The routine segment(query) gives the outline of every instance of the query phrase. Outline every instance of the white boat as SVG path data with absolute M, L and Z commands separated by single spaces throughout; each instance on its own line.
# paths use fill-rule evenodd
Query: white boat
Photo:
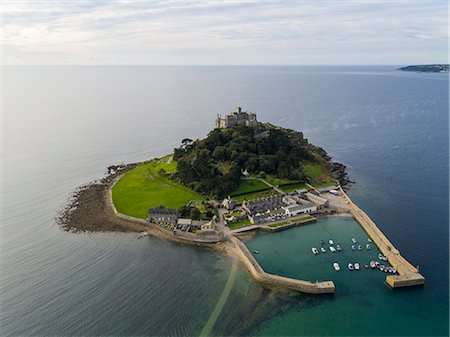
M 320 249 L 322 253 L 326 253 L 326 249 L 323 247 L 320 248 Z
M 367 240 L 370 244 L 372 241 L 369 237 Z
M 381 253 L 377 255 L 379 256 L 378 257 L 380 260 L 387 261 L 387 257 L 381 254 Z
M 315 256 L 316 254 L 317 256 L 318 252 L 317 248 L 312 247 L 314 248 L 312 248 L 312 252 Z
M 331 252 L 336 252 L 336 249 L 332 246 L 329 247 L 329 248 Z
M 356 246 L 354 245 L 351 246 L 351 247 L 354 252 L 356 250 Z
M 257 250 L 252 251 L 256 254 L 259 254 L 259 251 Z
M 341 251 L 341 247 L 338 243 L 336 246 L 336 249 L 338 252 Z
M 351 239 L 353 243 L 356 243 L 357 242 L 355 238 L 353 238 Z
M 334 244 L 333 240 L 330 239 L 329 242 L 330 245 L 333 245 Z
M 148 232 L 141 232 L 139 236 L 138 235 L 138 239 L 140 239 L 150 235 Z
M 361 251 L 362 250 L 362 246 L 360 245 L 358 245 L 358 250 Z
M 372 249 L 371 248 L 370 244 L 366 244 L 366 249 L 368 250 Z
M 370 263 L 370 267 L 373 269 L 377 268 L 376 267 L 376 265 L 375 261 L 371 261 Z
M 352 270 L 353 272 L 354 268 L 352 263 L 348 263 L 348 268 L 351 272 Z
M 339 271 L 340 269 L 340 265 L 336 262 L 332 264 L 334 265 L 333 266 L 336 271 Z
M 358 262 L 357 261 L 354 265 L 354 269 L 357 270 L 361 269 L 360 268 L 360 266 Z

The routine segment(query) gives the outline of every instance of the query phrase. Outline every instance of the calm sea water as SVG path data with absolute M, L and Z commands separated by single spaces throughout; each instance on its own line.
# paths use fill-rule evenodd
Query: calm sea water
M 0 336 L 139 336 L 148 335 L 193 336 L 201 334 L 224 335 L 448 335 L 449 236 L 448 155 L 448 76 L 441 74 L 420 74 L 395 71 L 395 67 L 3 67 L 0 291 Z M 362 273 L 367 280 L 343 276 L 337 280 L 338 290 L 335 296 L 315 297 L 268 290 L 255 283 L 240 266 L 234 279 L 229 276 L 233 260 L 214 252 L 176 245 L 153 238 L 138 240 L 134 234 L 66 234 L 52 220 L 78 185 L 103 177 L 106 165 L 142 160 L 168 153 L 185 137 L 201 138 L 212 128 L 216 114 L 228 112 L 238 105 L 257 112 L 260 120 L 303 131 L 310 141 L 324 147 L 337 160 L 347 165 L 356 183 L 349 194 L 378 224 L 405 257 L 419 266 L 428 281 L 424 288 L 392 291 L 374 276 Z M 291 272 L 312 254 L 281 257 L 266 267 Z M 292 245 L 292 239 L 311 227 L 302 227 L 272 236 L 270 245 L 275 250 L 287 239 L 286 249 Z M 308 268 L 308 277 L 326 277 L 322 266 Z M 229 294 L 223 291 L 231 279 L 232 287 Z

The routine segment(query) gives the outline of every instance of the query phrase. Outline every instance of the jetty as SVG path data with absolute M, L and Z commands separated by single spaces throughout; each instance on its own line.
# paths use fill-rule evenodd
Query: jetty
M 290 278 L 272 274 L 265 272 L 243 242 L 234 236 L 230 236 L 229 240 L 233 246 L 233 252 L 236 258 L 238 258 L 246 267 L 255 280 L 263 284 L 271 286 L 280 287 L 304 293 L 315 294 L 333 294 L 335 291 L 335 286 L 333 281 L 324 281 L 315 283 L 307 281 Z
M 360 224 L 380 250 L 387 258 L 389 262 L 397 271 L 399 275 L 388 275 L 386 278 L 386 283 L 393 288 L 413 286 L 421 285 L 425 284 L 425 277 L 419 273 L 419 270 L 406 260 L 376 225 L 372 219 L 352 201 L 340 186 L 339 187 L 340 193 L 348 204 L 350 211 L 353 216 Z

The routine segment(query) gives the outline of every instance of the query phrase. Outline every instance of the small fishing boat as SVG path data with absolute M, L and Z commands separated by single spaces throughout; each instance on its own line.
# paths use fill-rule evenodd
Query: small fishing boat
M 141 232 L 138 237 L 138 239 L 140 239 L 150 235 L 148 232 Z
M 354 237 L 351 239 L 353 243 L 356 243 L 357 242 L 355 238 Z
M 259 251 L 257 250 L 252 251 L 256 254 L 259 254 Z
M 329 239 L 331 240 L 328 241 L 330 245 L 333 245 L 334 244 L 333 240 Z
M 331 252 L 336 252 L 336 249 L 332 246 L 329 247 L 329 248 Z
M 380 265 L 379 270 L 383 272 L 384 272 L 385 268 L 386 268 L 385 265 Z
M 369 243 L 372 243 L 372 241 L 369 237 L 367 240 Z
M 348 263 L 348 269 L 351 271 L 355 270 L 354 269 L 354 267 L 352 263 Z
M 358 250 L 361 251 L 362 250 L 362 246 L 360 245 L 358 245 Z
M 366 244 L 366 249 L 369 250 L 371 249 L 371 245 L 370 244 Z
M 375 261 L 370 261 L 370 267 L 371 269 L 375 269 L 376 268 L 376 264 Z
M 357 261 L 354 265 L 354 269 L 357 270 L 361 269 L 360 268 L 360 266 L 358 262 Z
M 320 249 L 322 253 L 326 253 L 326 249 L 323 247 L 320 248 Z
M 397 271 L 393 266 L 392 268 L 392 272 L 393 274 L 397 273 Z
M 370 267 L 368 266 L 370 265 L 366 264 L 364 265 L 365 269 L 368 269 Z
M 386 269 L 388 273 L 392 273 L 392 267 L 388 266 Z
M 341 247 L 338 243 L 336 246 L 336 249 L 338 252 L 341 251 Z
M 377 261 L 375 261 L 375 265 L 378 270 L 380 266 L 380 263 Z
M 313 254 L 316 255 L 318 254 L 318 252 L 317 248 L 312 247 L 314 248 L 311 249 Z
M 380 260 L 387 261 L 387 257 L 381 254 L 381 253 L 377 255 L 379 256 L 378 257 Z
M 351 248 L 354 252 L 356 250 L 356 246 L 354 245 L 352 245 Z
M 336 271 L 339 271 L 340 269 L 340 265 L 336 262 L 332 264 L 334 265 L 333 266 Z

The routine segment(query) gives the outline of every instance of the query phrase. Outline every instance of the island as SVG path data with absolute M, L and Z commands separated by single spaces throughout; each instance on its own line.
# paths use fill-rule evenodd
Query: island
M 398 70 L 406 71 L 423 72 L 431 72 L 436 73 L 443 72 L 448 73 L 449 69 L 449 64 L 433 64 L 429 65 L 412 65 L 400 68 Z
M 175 148 L 172 154 L 139 163 L 113 165 L 108 168 L 108 175 L 104 178 L 80 188 L 57 220 L 65 229 L 75 231 L 100 231 L 139 232 L 139 238 L 151 235 L 174 242 L 218 250 L 242 262 L 255 280 L 269 286 L 285 288 L 306 293 L 322 294 L 335 292 L 335 285 L 332 280 L 314 283 L 266 273 L 242 240 L 242 236 L 255 231 L 275 232 L 298 226 L 314 223 L 318 217 L 343 214 L 354 217 L 383 254 L 382 258 L 388 262 L 386 282 L 393 288 L 425 284 L 425 279 L 414 266 L 401 256 L 399 252 L 374 223 L 345 193 L 351 183 L 344 165 L 332 161 L 324 149 L 310 143 L 301 132 L 258 121 L 255 113 L 250 113 L 238 108 L 223 117 L 217 115 L 215 126 L 204 139 L 182 139 L 179 147 Z

